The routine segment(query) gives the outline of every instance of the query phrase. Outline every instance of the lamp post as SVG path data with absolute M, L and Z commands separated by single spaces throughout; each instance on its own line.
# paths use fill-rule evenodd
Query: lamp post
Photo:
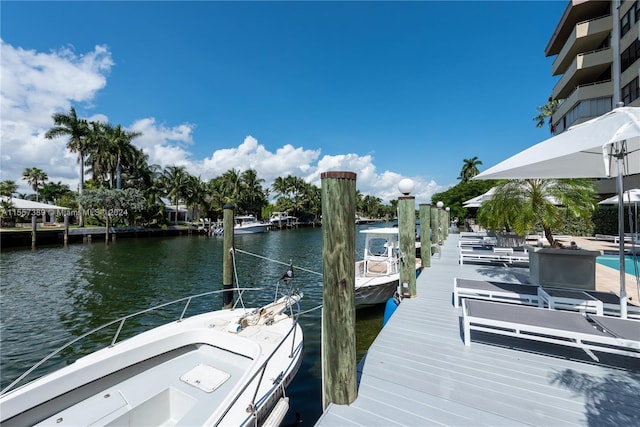
M 416 264 L 415 253 L 416 216 L 415 215 L 415 197 L 409 195 L 414 189 L 415 185 L 412 180 L 405 178 L 398 183 L 398 189 L 403 195 L 398 198 L 398 215 L 399 245 L 401 257 L 400 270 L 400 292 L 402 296 L 411 298 L 416 296 L 416 273 L 415 268 Z

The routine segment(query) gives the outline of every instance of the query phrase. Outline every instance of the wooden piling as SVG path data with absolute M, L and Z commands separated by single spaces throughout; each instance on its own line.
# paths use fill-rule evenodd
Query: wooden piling
M 32 237 L 31 241 L 32 245 L 32 247 L 34 250 L 36 246 L 37 234 L 37 217 L 34 215 L 32 215 Z
M 450 219 L 450 209 L 449 207 L 445 207 L 444 212 L 444 225 L 443 229 L 444 233 L 444 237 L 445 241 L 447 239 L 449 235 Z
M 343 405 L 352 403 L 357 398 L 356 371 L 355 303 L 355 236 L 356 190 L 355 186 L 356 174 L 352 172 L 330 171 L 321 174 L 322 188 L 321 192 L 323 219 L 322 233 L 323 237 L 323 293 L 322 340 L 323 410 L 331 403 Z
M 108 244 L 109 242 L 109 216 L 106 212 L 106 208 L 105 211 L 105 244 Z
M 234 250 L 234 212 L 235 206 L 232 204 L 228 203 L 223 206 L 223 291 L 223 309 L 229 309 L 233 307 L 234 293 L 232 289 L 233 287 L 233 255 L 232 251 Z
M 64 246 L 67 246 L 68 242 L 69 230 L 69 216 L 70 215 L 66 214 L 64 216 L 64 229 L 63 238 Z
M 438 229 L 439 225 L 438 216 L 438 209 L 436 206 L 432 206 L 430 214 L 431 218 L 431 240 L 432 244 L 439 245 L 439 234 Z
M 412 298 L 416 296 L 416 271 L 415 267 L 416 261 L 415 251 L 416 253 L 415 243 L 416 229 L 415 200 L 415 196 L 400 196 L 398 199 L 398 211 L 399 245 L 402 257 L 400 265 L 400 287 L 402 296 L 408 298 Z
M 430 235 L 431 219 L 431 204 L 420 204 L 419 207 L 420 229 L 420 236 L 421 248 L 420 252 L 423 267 L 430 267 L 431 257 L 431 239 Z

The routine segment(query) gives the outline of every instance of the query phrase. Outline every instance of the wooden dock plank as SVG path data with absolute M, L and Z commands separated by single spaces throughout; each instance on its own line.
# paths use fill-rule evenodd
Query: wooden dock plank
M 471 347 L 464 347 L 461 324 L 461 309 L 453 306 L 452 294 L 454 277 L 524 283 L 528 282 L 528 270 L 522 268 L 479 265 L 459 265 L 457 259 L 457 236 L 452 235 L 442 248 L 442 258 L 433 260 L 430 268 L 424 270 L 417 282 L 417 297 L 404 300 L 371 346 L 362 366 L 357 400 L 350 405 L 330 405 L 316 425 L 320 426 L 365 425 L 448 425 L 453 426 L 482 425 L 537 425 L 541 426 L 640 425 L 640 404 L 636 398 L 640 387 L 640 360 L 613 355 L 601 357 L 602 364 L 595 363 L 582 350 L 474 332 Z

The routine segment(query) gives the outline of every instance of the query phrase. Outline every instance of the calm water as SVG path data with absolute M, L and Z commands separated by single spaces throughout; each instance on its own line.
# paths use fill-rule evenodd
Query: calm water
M 86 244 L 30 249 L 3 250 L 0 259 L 0 380 L 2 388 L 46 355 L 70 340 L 94 328 L 125 315 L 194 294 L 220 289 L 222 282 L 222 239 L 195 235 L 169 238 L 121 239 L 107 246 L 96 238 L 92 244 Z M 301 369 L 288 390 L 292 407 L 284 423 L 293 424 L 299 419 L 302 425 L 313 425 L 321 413 L 321 376 L 320 357 L 321 311 L 316 309 L 301 317 L 305 343 L 305 354 Z M 235 244 L 238 249 L 282 262 L 320 273 L 322 268 L 322 232 L 319 227 L 251 235 L 236 236 Z M 283 265 L 243 254 L 237 254 L 238 284 L 242 287 L 271 287 L 287 268 Z M 356 329 L 358 358 L 362 357 L 380 329 L 384 306 L 358 312 Z M 306 294 L 301 302 L 301 310 L 309 310 L 322 304 L 322 276 L 297 269 L 295 283 Z M 221 299 L 217 296 L 208 301 L 212 309 L 221 308 Z M 356 249 L 360 250 L 364 240 L 357 232 Z M 53 367 L 65 364 L 64 358 L 52 361 Z M 105 333 L 103 339 L 109 339 L 113 334 Z M 147 327 L 141 319 L 140 328 Z

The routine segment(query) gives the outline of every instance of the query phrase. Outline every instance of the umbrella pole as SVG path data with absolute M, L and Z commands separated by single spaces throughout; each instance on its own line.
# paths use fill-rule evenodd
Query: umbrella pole
M 627 299 L 625 281 L 625 254 L 624 249 L 625 245 L 624 236 L 624 211 L 623 188 L 623 183 L 622 156 L 624 151 L 623 149 L 621 154 L 620 151 L 617 156 L 617 163 L 618 173 L 616 185 L 618 194 L 618 220 L 619 234 L 620 284 L 620 317 L 626 319 L 627 317 Z

